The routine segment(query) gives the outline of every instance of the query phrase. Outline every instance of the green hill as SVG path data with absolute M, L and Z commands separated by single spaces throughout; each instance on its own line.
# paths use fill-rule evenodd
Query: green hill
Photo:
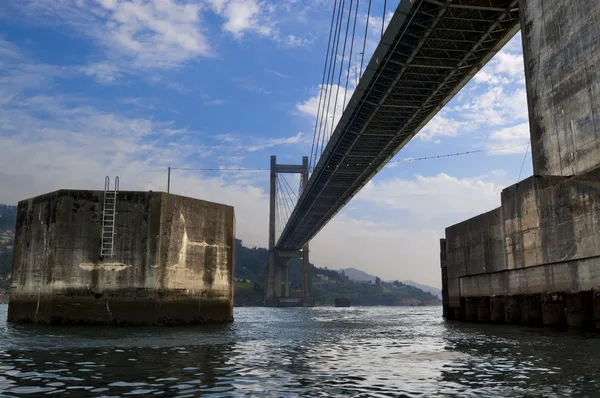
M 14 239 L 14 229 L 16 222 L 16 212 L 17 208 L 15 206 L 1 205 L 0 203 L 0 289 L 7 289 L 9 284 L 8 275 L 10 272 L 12 257 L 12 250 Z
M 365 282 L 354 281 L 342 271 L 331 270 L 327 268 L 311 267 L 312 293 L 317 305 L 333 305 L 334 299 L 340 297 L 346 297 L 351 299 L 352 305 L 440 305 L 438 298 L 420 289 L 397 281 L 391 282 L 383 282 L 378 278 Z M 266 268 L 268 260 L 268 250 L 264 248 L 252 248 L 244 246 L 241 240 L 236 239 L 235 268 L 235 305 L 242 306 L 257 306 L 262 305 L 265 295 Z M 17 210 L 15 206 L 0 205 L 0 289 L 7 289 L 10 283 L 9 278 Z M 292 295 L 301 295 L 302 283 L 302 268 L 300 259 L 293 259 L 290 263 L 290 290 Z

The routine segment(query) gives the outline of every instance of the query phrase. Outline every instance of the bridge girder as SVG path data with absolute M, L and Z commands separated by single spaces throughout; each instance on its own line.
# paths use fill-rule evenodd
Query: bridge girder
M 297 250 L 312 238 L 377 172 L 382 169 L 492 57 L 519 29 L 519 15 L 518 0 L 401 0 L 383 36 L 355 90 L 294 209 L 275 246 L 281 250 Z

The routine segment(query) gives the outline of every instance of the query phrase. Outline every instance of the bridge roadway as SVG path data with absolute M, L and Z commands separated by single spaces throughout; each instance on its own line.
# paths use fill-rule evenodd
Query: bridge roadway
M 336 127 L 276 244 L 277 250 L 299 250 L 395 155 L 416 135 L 419 131 L 504 45 L 519 29 L 519 1 L 514 0 L 401 0 L 385 32 Z

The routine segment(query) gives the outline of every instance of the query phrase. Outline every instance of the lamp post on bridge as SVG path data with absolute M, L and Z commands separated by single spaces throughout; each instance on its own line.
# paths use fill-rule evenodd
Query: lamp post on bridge
M 308 182 L 308 174 L 309 168 L 308 161 L 308 157 L 303 157 L 302 165 L 277 164 L 275 155 L 270 157 L 270 203 L 269 226 L 269 250 L 267 280 L 267 296 L 265 300 L 265 306 L 312 306 L 313 302 L 310 296 L 310 274 L 309 251 L 309 243 L 305 244 L 302 250 L 292 251 L 285 251 L 279 250 L 276 246 L 276 233 L 275 228 L 276 220 L 277 174 L 301 174 L 301 187 L 303 191 Z M 293 298 L 289 297 L 289 268 L 288 263 L 293 258 L 302 258 L 303 272 L 303 296 L 300 298 Z M 284 287 L 282 293 L 282 276 L 285 275 Z

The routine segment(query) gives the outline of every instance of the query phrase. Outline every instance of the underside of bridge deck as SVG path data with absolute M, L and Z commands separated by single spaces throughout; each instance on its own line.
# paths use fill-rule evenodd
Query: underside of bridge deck
M 519 29 L 519 0 L 402 0 L 395 12 L 386 31 L 313 172 L 291 216 L 276 245 L 280 250 L 298 250 L 316 234 L 380 169 L 410 141 L 419 131 L 503 46 Z

